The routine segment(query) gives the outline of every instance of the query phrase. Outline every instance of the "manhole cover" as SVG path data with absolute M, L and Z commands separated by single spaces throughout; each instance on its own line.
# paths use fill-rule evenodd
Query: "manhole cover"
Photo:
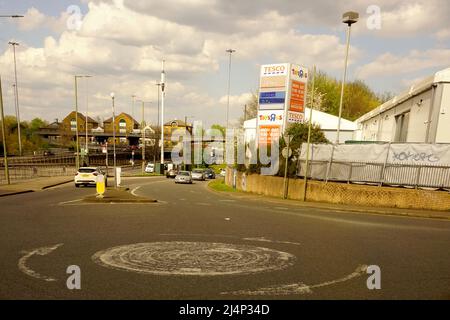
M 106 267 L 122 270 L 155 275 L 190 275 L 205 276 L 245 274 L 278 270 L 291 266 L 296 258 L 291 254 L 266 248 L 246 245 L 239 245 L 219 243 L 197 242 L 174 242 L 162 242 L 140 243 L 115 247 L 100 251 L 93 255 L 92 259 L 97 263 Z

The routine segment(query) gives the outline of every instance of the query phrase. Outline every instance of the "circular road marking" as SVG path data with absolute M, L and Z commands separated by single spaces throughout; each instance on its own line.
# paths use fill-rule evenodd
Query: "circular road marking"
M 170 242 L 162 242 L 140 243 L 114 247 L 95 253 L 92 257 L 93 261 L 103 266 L 119 270 L 155 275 L 185 275 L 206 276 L 229 275 L 238 275 L 279 270 L 292 266 L 296 258 L 292 254 L 267 248 L 248 245 L 241 245 L 206 242 L 188 242 L 172 241 Z

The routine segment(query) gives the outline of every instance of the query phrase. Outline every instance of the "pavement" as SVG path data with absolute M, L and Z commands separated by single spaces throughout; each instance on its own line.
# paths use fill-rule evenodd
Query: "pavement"
M 13 183 L 9 185 L 0 185 L 0 197 L 14 195 L 24 193 L 35 192 L 44 190 L 52 187 L 71 182 L 73 182 L 73 176 L 56 176 L 54 177 L 45 177 L 22 181 Z
M 350 212 L 366 214 L 392 215 L 397 216 L 411 217 L 435 219 L 441 219 L 450 220 L 450 211 L 417 210 L 383 207 L 374 207 L 350 205 L 307 201 L 305 202 L 297 200 L 284 199 L 240 191 L 235 192 L 217 191 L 210 187 L 208 187 L 208 191 L 221 193 L 230 197 L 241 199 L 251 199 L 257 201 L 264 201 L 276 204 L 285 204 L 305 208 L 314 208 L 328 210 L 338 213 L 341 212 Z
M 444 220 L 368 214 L 326 208 L 304 207 L 288 202 L 271 202 L 259 197 L 237 197 L 208 191 L 207 182 L 196 182 L 192 185 L 180 185 L 164 177 L 124 178 L 122 183 L 132 195 L 158 200 L 151 203 L 88 203 L 81 200 L 96 194 L 95 187 L 76 188 L 71 184 L 65 184 L 38 192 L 14 195 L 0 198 L 0 299 L 230 299 L 255 300 L 280 299 L 299 300 L 324 299 L 450 299 L 450 221 Z M 381 273 L 381 288 L 370 290 L 367 285 L 369 281 L 368 266 L 378 266 Z M 70 290 L 67 286 L 69 266 L 79 266 L 80 290 Z

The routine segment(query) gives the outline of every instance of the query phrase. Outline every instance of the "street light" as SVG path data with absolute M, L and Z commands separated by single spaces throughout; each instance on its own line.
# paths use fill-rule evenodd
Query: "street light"
M 76 116 L 75 114 L 76 134 L 76 167 L 78 171 L 80 164 L 79 145 L 79 141 L 78 122 L 78 90 L 77 79 L 79 78 L 88 77 L 92 77 L 88 75 L 76 75 L 74 76 L 75 96 L 75 108 Z
M 85 125 L 85 154 L 88 154 L 88 91 L 87 78 L 92 77 L 87 75 L 86 77 L 85 75 L 86 81 L 86 108 Z M 89 163 L 89 158 L 88 161 Z
M 9 170 L 8 165 L 7 150 L 6 146 L 5 127 L 4 115 L 3 106 L 2 90 L 1 83 L 1 77 L 0 80 L 0 112 L 1 118 L 2 138 L 3 151 L 4 157 L 5 176 L 8 186 L 10 183 Z
M 1 119 L 2 126 L 1 124 L 2 130 L 3 145 L 3 149 L 4 155 L 3 153 L 4 159 L 5 175 L 6 181 L 7 179 L 7 184 L 10 184 L 10 179 L 9 174 L 7 150 L 6 146 L 5 129 L 4 117 L 3 102 L 2 94 L 1 81 L 1 76 L 0 78 L 0 113 Z M 17 15 L 0 15 L 0 18 L 19 18 L 24 17 L 23 15 L 19 15 L 15 14 Z
M 116 146 L 115 127 L 115 95 L 112 91 L 110 95 L 112 99 L 112 115 L 113 135 L 113 157 L 114 177 L 114 188 L 117 188 L 117 178 L 116 159 Z
M 163 59 L 162 63 L 161 80 L 160 82 L 162 94 L 161 99 L 161 167 L 162 173 L 164 173 L 164 110 L 165 90 L 165 76 L 164 63 L 165 61 Z
M 145 166 L 145 148 L 146 144 L 145 139 L 145 125 L 146 127 L 145 120 L 145 115 L 144 108 L 145 102 L 150 103 L 152 102 L 150 101 L 137 100 L 137 101 L 142 103 L 142 120 L 141 125 L 142 143 L 142 174 L 144 174 Z
M 351 25 L 357 22 L 359 17 L 359 13 L 350 11 L 343 14 L 342 21 L 343 23 L 347 24 L 348 28 L 347 29 L 347 36 L 346 51 L 344 68 L 342 84 L 341 85 L 341 90 L 339 110 L 338 125 L 337 131 L 336 144 L 340 143 L 339 142 L 340 134 L 340 128 L 342 113 L 342 112 L 344 89 L 347 73 L 347 67 L 349 47 L 350 41 L 351 29 Z
M 229 108 L 230 92 L 230 88 L 231 70 L 231 59 L 232 53 L 236 52 L 236 50 L 232 49 L 227 49 L 226 52 L 229 53 L 229 61 L 228 78 L 227 103 L 226 123 L 226 129 L 228 129 L 229 123 Z
M 14 87 L 15 102 L 16 114 L 16 118 L 18 125 L 18 140 L 19 152 L 19 156 L 22 156 L 22 147 L 21 138 L 20 117 L 19 101 L 18 94 L 17 78 L 16 57 L 16 46 L 20 45 L 19 44 L 18 42 L 11 41 L 7 43 L 11 45 L 12 45 L 13 49 L 14 63 L 15 86 Z

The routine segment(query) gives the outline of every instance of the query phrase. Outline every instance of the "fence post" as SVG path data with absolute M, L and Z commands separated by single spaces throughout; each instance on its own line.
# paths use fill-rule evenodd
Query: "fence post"
M 384 161 L 382 169 L 380 173 L 379 186 L 381 187 L 383 184 L 385 176 L 385 172 L 389 155 L 390 150 L 391 146 L 391 142 L 388 143 L 388 148 L 386 154 L 385 161 Z
M 329 174 L 330 173 L 333 160 L 335 145 L 334 143 L 332 146 L 332 150 L 326 172 L 326 177 L 325 181 L 326 183 L 328 182 Z
M 422 166 L 418 166 L 418 167 L 416 178 L 416 182 L 415 187 L 417 190 L 420 180 L 420 178 Z
M 352 163 L 351 161 L 350 166 L 349 172 L 348 179 L 347 183 L 350 184 L 351 176 L 352 176 L 353 162 Z

